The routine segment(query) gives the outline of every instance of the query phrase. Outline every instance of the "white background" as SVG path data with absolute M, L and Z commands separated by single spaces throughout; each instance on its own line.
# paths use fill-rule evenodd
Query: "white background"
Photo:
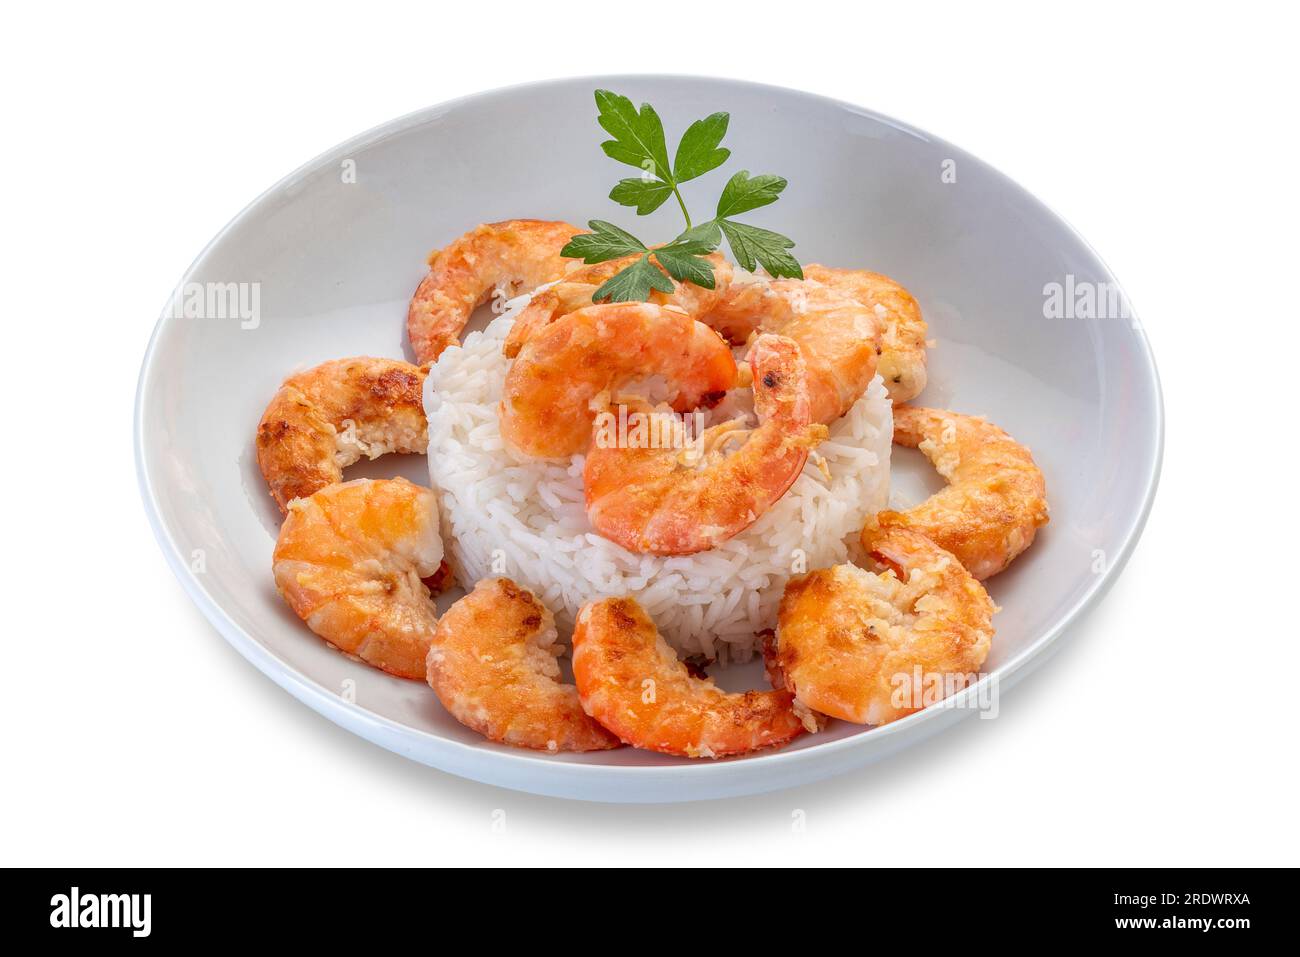
M 1297 864 L 1296 777 L 1297 596 L 1294 385 L 1300 378 L 1295 280 L 1300 268 L 1295 23 L 1248 3 L 1200 13 L 1191 5 L 1081 4 L 1076 7 L 892 4 L 858 12 L 859 4 L 411 4 L 370 2 L 277 9 L 268 4 L 29 6 L 7 12 L 3 81 L 4 405 L 11 459 L 5 473 L 1 851 L 3 864 L 381 864 L 524 863 L 685 864 Z M 1005 171 L 1073 223 L 1119 275 L 1148 332 L 1163 378 L 1169 426 L 1163 480 L 1143 542 L 1109 597 L 1068 636 L 1059 655 L 1003 698 L 997 721 L 970 720 L 901 756 L 829 782 L 740 801 L 656 807 L 588 805 L 520 795 L 450 777 L 366 744 L 291 699 L 229 648 L 184 596 L 154 543 L 136 490 L 129 425 L 138 364 L 164 299 L 195 254 L 252 196 L 333 143 L 402 113 L 473 91 L 540 78 L 622 71 L 707 73 L 791 86 L 852 101 L 934 131 Z

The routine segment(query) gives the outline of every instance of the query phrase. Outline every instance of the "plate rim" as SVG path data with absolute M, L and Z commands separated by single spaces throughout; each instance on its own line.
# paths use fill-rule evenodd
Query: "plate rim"
M 785 789 L 866 763 L 904 745 L 907 737 L 923 738 L 947 725 L 939 719 L 946 713 L 966 714 L 988 676 L 941 702 L 892 723 L 805 748 L 768 751 L 742 758 L 648 766 L 597 764 L 557 761 L 551 755 L 500 746 L 500 750 L 448 739 L 369 711 L 302 674 L 237 624 L 203 587 L 162 518 L 146 462 L 145 415 L 151 400 L 150 377 L 162 331 L 173 318 L 165 304 L 152 330 L 139 370 L 133 413 L 133 444 L 137 481 L 148 520 L 169 567 L 188 596 L 218 633 L 263 674 L 316 712 L 368 740 L 420 763 L 496 786 L 572 799 L 654 803 L 705 799 Z M 957 159 L 976 163 L 1056 219 L 1095 259 L 1129 307 L 1137 343 L 1153 388 L 1153 455 L 1143 483 L 1142 504 L 1123 534 L 1120 549 L 1111 564 L 1056 622 L 995 671 L 1000 692 L 1012 686 L 1050 656 L 1069 627 L 1104 598 L 1126 566 L 1148 522 L 1164 465 L 1165 415 L 1162 385 L 1147 332 L 1123 287 L 1107 263 L 1069 221 L 1013 179 L 966 150 L 910 124 L 847 101 L 799 89 L 721 76 L 680 73 L 634 73 L 567 76 L 502 86 L 435 103 L 385 121 L 327 149 L 287 173 L 248 202 L 205 244 L 180 277 L 167 304 L 213 250 L 267 199 L 342 156 L 424 124 L 439 113 L 483 99 L 499 97 L 523 90 L 588 83 L 612 85 L 625 82 L 692 81 L 732 85 L 812 99 L 881 122 L 903 133 L 948 148 Z M 609 784 L 680 786 L 688 775 L 692 785 L 718 784 L 723 779 L 742 776 L 750 782 L 727 792 L 620 796 L 607 790 Z M 476 764 L 505 768 L 508 781 L 479 769 Z M 801 776 L 772 773 L 811 765 L 812 774 Z M 401 743 L 414 737 L 424 745 L 423 753 Z M 584 786 L 603 789 L 600 794 L 573 793 Z M 843 758 L 861 749 L 861 761 L 856 764 Z

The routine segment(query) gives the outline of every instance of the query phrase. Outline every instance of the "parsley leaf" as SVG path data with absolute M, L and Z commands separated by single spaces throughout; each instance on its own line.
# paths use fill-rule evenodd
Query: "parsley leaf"
M 593 303 L 607 300 L 612 302 L 633 301 L 644 301 L 648 299 L 652 288 L 670 294 L 674 288 L 672 281 L 650 262 L 648 254 L 644 254 L 632 264 L 613 276 L 600 286 L 592 295 Z
M 646 252 L 647 247 L 634 236 L 609 222 L 597 220 L 591 220 L 588 225 L 592 232 L 573 236 L 560 252 L 562 257 L 581 258 L 586 263 L 591 264 L 603 262 L 639 252 Z
M 789 238 L 770 230 L 721 218 L 719 225 L 728 242 L 737 261 L 745 270 L 754 271 L 756 259 L 771 276 L 803 279 L 803 273 L 800 264 L 787 250 L 795 245 Z
M 628 97 L 605 90 L 596 90 L 595 97 L 599 111 L 598 124 L 615 139 L 601 143 L 602 150 L 612 159 L 636 167 L 670 182 L 671 176 L 663 127 L 660 118 L 649 104 L 643 104 L 638 112 Z
M 716 288 L 712 264 L 695 253 L 674 243 L 653 251 L 654 257 L 672 277 L 680 282 L 690 282 L 707 289 Z
M 729 121 L 729 113 L 719 112 L 691 124 L 681 138 L 674 158 L 673 175 L 678 184 L 694 179 L 722 165 L 730 157 L 730 149 L 719 148 L 719 144 L 725 135 Z
M 718 218 L 726 218 L 771 204 L 777 200 L 787 184 L 787 180 L 782 177 L 768 174 L 750 177 L 748 170 L 740 170 L 728 181 L 718 202 L 717 213 Z
M 604 89 L 595 91 L 599 125 L 614 138 L 600 144 L 607 157 L 642 170 L 639 177 L 621 179 L 608 194 L 612 200 L 645 216 L 660 208 L 670 196 L 676 197 L 687 229 L 669 244 L 653 249 L 628 232 L 605 221 L 591 220 L 591 233 L 572 237 L 560 254 L 592 264 L 631 256 L 635 260 L 601 285 L 592 296 L 594 302 L 646 300 L 655 289 L 668 294 L 674 290 L 673 280 L 715 289 L 713 265 L 706 257 L 726 240 L 740 266 L 752 272 L 760 265 L 773 277 L 804 278 L 801 266 L 789 250 L 795 242 L 774 231 L 734 221 L 731 217 L 775 203 L 788 183 L 783 177 L 767 174 L 752 176 L 746 169 L 734 174 L 725 185 L 713 219 L 693 226 L 679 185 L 709 172 L 729 160 L 731 150 L 719 146 L 729 127 L 729 114 L 721 111 L 691 123 L 679 141 L 670 167 L 663 123 L 649 103 L 636 108 L 628 97 Z
M 699 224 L 685 231 L 674 241 L 674 245 L 688 242 L 696 244 L 701 247 L 703 251 L 712 251 L 720 245 L 722 237 L 717 220 L 711 220 L 704 223 Z
M 672 186 L 656 179 L 627 178 L 620 181 L 609 194 L 609 198 L 624 206 L 635 206 L 638 215 L 646 215 L 658 208 L 673 194 Z

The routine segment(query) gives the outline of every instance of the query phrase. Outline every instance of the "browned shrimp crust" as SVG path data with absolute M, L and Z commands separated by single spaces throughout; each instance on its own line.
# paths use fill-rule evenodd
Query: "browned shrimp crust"
M 522 219 L 480 225 L 429 256 L 429 271 L 413 296 L 408 309 L 408 336 L 419 363 L 433 362 L 443 350 L 459 341 L 459 336 L 475 308 L 485 302 L 498 287 L 518 295 L 560 278 L 579 261 L 560 256 L 561 250 L 574 235 L 585 232 L 566 222 Z
M 501 434 L 507 445 L 525 457 L 558 458 L 585 451 L 591 443 L 593 422 L 598 414 L 592 404 L 632 379 L 661 373 L 678 391 L 672 406 L 680 412 L 702 405 L 714 406 L 736 382 L 737 370 L 732 352 L 714 331 L 679 310 L 644 302 L 620 302 L 587 306 L 550 323 L 525 344 L 507 374 L 499 407 Z
M 424 581 L 437 573 L 443 557 L 436 500 L 432 491 L 399 478 L 388 480 L 362 480 L 329 485 L 309 497 L 292 500 L 273 553 L 273 573 L 277 588 L 290 607 L 317 634 L 342 651 L 399 677 L 424 679 L 427 652 L 436 621 L 436 610 Z
M 1033 542 L 1037 529 L 1049 521 L 1044 478 L 1028 449 L 1014 441 L 1006 432 L 983 419 L 942 410 L 898 405 L 894 410 L 894 443 L 920 449 L 950 485 L 916 507 L 902 512 L 887 511 L 876 514 L 864 531 L 864 541 L 876 526 L 910 528 L 923 534 L 954 555 L 978 579 L 983 580 L 1003 570 Z
M 906 402 L 920 394 L 927 382 L 926 356 L 927 328 L 917 301 L 903 286 L 887 276 L 869 271 L 833 268 L 809 263 L 803 270 L 806 278 L 823 284 L 871 309 L 883 326 L 877 369 L 892 400 L 896 403 Z
M 424 369 L 399 360 L 361 357 L 330 361 L 289 377 L 271 400 L 259 424 L 256 436 L 257 461 L 274 497 L 283 512 L 292 499 L 308 496 L 342 479 L 342 469 L 365 456 L 372 459 L 389 452 L 425 453 L 427 444 L 427 427 L 423 406 Z
M 814 571 L 788 582 L 779 608 L 775 655 L 765 647 L 768 674 L 814 711 L 855 723 L 880 725 L 909 714 L 923 706 L 913 685 L 918 671 L 923 685 L 950 676 L 973 679 L 988 654 L 993 631 L 991 621 L 996 608 L 984 589 L 953 557 L 922 535 L 905 528 L 878 529 L 866 542 L 872 559 L 888 570 L 878 575 L 848 563 Z
M 689 554 L 712 548 L 749 527 L 773 505 L 799 477 L 811 448 L 825 437 L 826 426 L 811 424 L 805 365 L 798 345 L 792 340 L 767 333 L 757 338 L 750 352 L 751 378 L 759 424 L 736 450 L 727 454 L 710 447 L 719 436 L 724 442 L 735 422 L 714 426 L 702 434 L 699 461 L 685 461 L 677 445 L 667 448 L 603 448 L 593 443 L 584 466 L 584 491 L 589 520 L 596 532 L 634 552 L 673 555 Z
M 573 640 L 574 675 L 585 711 L 625 742 L 643 749 L 692 758 L 715 758 L 784 745 L 817 724 L 797 713 L 791 693 L 776 690 L 729 693 L 717 688 L 711 679 L 696 677 L 665 642 L 640 604 L 631 598 L 612 598 L 590 603 L 580 611 Z
M 788 337 L 798 343 L 807 366 L 812 418 L 817 423 L 830 423 L 847 412 L 868 388 L 876 373 L 883 324 L 872 309 L 820 283 L 782 279 L 732 284 L 714 307 L 701 320 L 732 342 L 743 342 L 757 330 Z
M 481 581 L 472 592 L 455 603 L 440 619 L 427 657 L 427 680 L 443 705 L 457 720 L 491 740 L 519 747 L 549 751 L 586 751 L 618 747 L 621 742 L 583 712 L 576 687 L 561 682 L 557 656 L 560 650 L 551 614 L 530 591 L 505 578 Z

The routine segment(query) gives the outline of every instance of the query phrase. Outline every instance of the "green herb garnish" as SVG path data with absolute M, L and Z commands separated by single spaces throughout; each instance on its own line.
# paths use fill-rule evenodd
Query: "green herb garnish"
M 795 242 L 777 232 L 736 221 L 733 216 L 774 203 L 788 183 L 783 177 L 766 174 L 752 177 L 746 169 L 736 173 L 727 183 L 718 202 L 714 218 L 694 226 L 679 186 L 719 167 L 730 157 L 730 150 L 720 146 L 729 124 L 729 114 L 721 111 L 691 124 L 682 136 L 670 165 L 663 123 L 649 103 L 636 109 L 629 98 L 606 90 L 595 91 L 599 125 L 614 138 L 600 144 L 606 156 L 641 170 L 641 176 L 619 180 L 608 197 L 623 206 L 634 207 L 638 215 L 647 215 L 675 196 L 685 221 L 685 230 L 668 244 L 652 249 L 629 232 L 603 220 L 589 221 L 591 233 L 574 236 L 560 254 L 592 264 L 636 254 L 634 262 L 610 278 L 593 293 L 593 301 L 646 301 L 653 289 L 668 293 L 674 288 L 655 262 L 674 279 L 711 289 L 715 287 L 712 264 L 704 258 L 726 239 L 737 262 L 748 271 L 760 265 L 773 277 L 803 278 L 801 266 L 789 250 Z

